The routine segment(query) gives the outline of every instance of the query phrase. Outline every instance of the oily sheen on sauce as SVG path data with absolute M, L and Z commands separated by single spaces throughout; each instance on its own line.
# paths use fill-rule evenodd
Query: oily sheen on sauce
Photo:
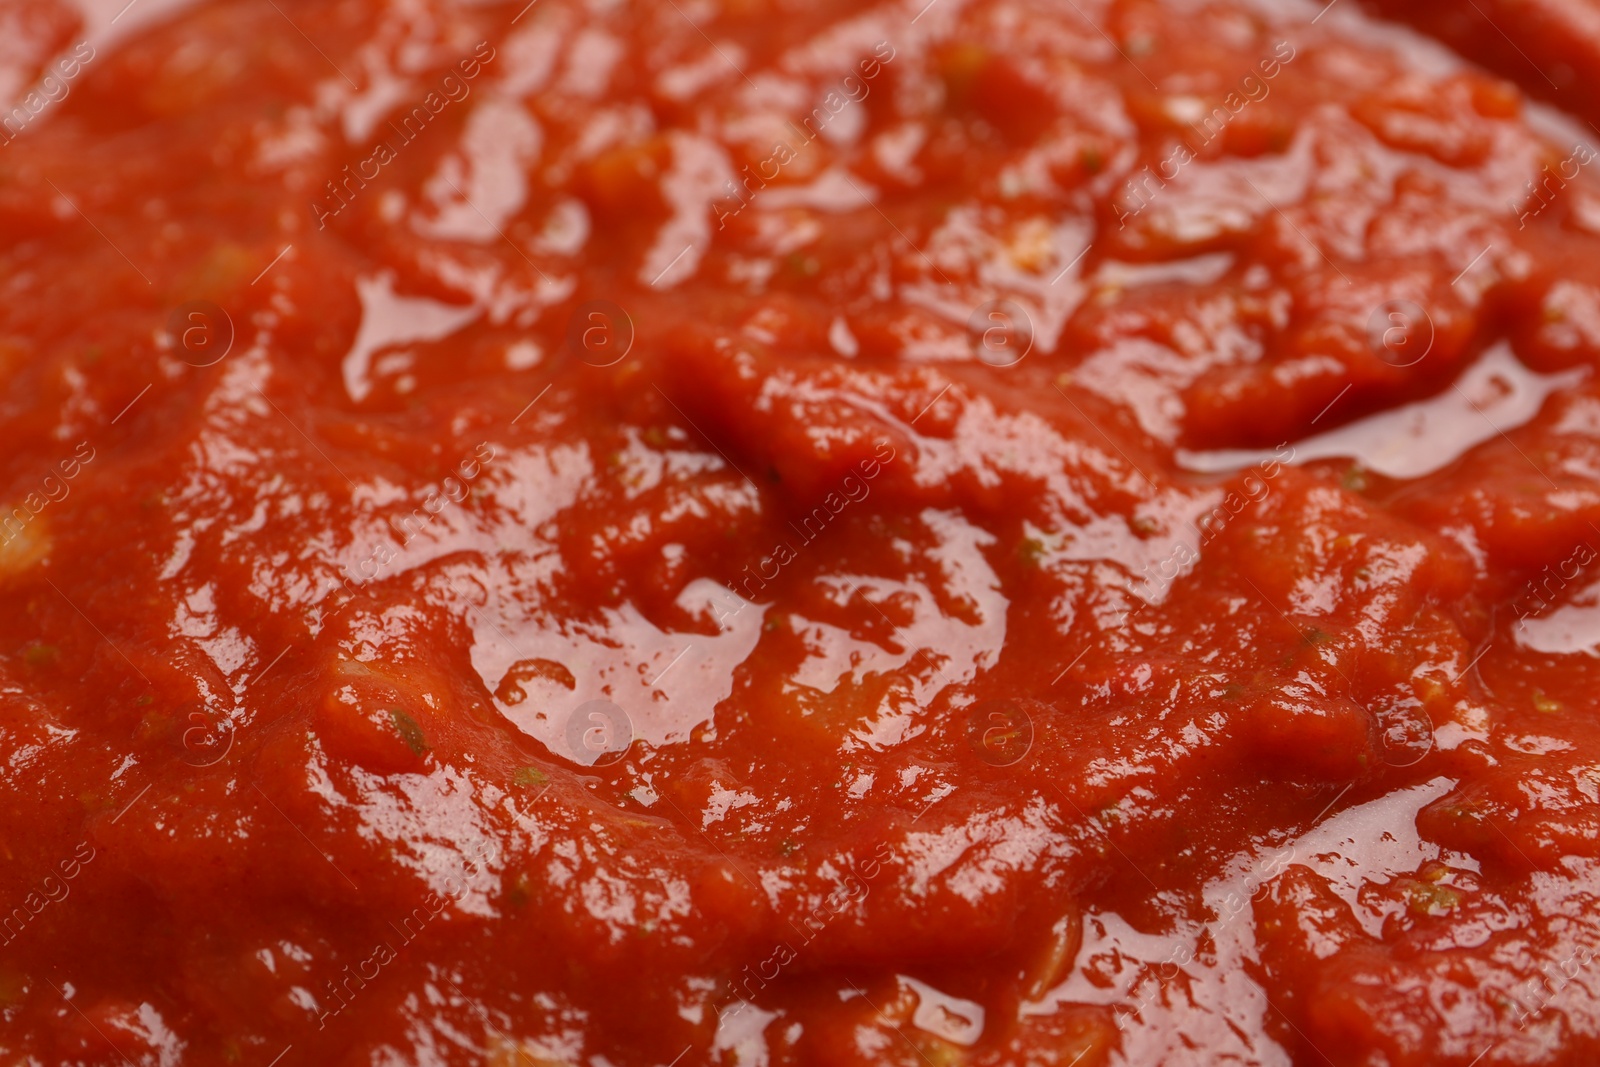
M 1476 4 L 981 0 L 906 3 L 254 0 L 76 9 L 48 0 L 3 0 L 0 83 L 17 103 L 0 143 L 0 1061 L 7 1064 L 982 1065 L 1585 1065 L 1600 1060 L 1600 570 L 1600 188 L 1592 179 L 1600 23 L 1590 0 Z

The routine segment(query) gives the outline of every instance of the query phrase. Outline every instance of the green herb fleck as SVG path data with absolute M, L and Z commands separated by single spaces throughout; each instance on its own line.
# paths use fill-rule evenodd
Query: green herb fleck
M 420 756 L 429 749 L 424 733 L 415 719 L 401 709 L 390 709 L 391 720 L 397 732 L 414 754 Z
M 1152 35 L 1147 33 L 1136 33 L 1127 38 L 1125 42 L 1126 51 L 1134 57 L 1149 55 L 1156 49 L 1158 43 L 1156 38 Z
M 26 664 L 32 667 L 41 667 L 53 665 L 59 657 L 59 650 L 56 646 L 35 641 L 27 645 L 23 651 L 23 657 Z

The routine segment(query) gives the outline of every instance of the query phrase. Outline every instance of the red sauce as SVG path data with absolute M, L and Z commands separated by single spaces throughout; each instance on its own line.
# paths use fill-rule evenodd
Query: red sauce
M 1600 51 L 1589 2 L 1485 3 L 1493 22 L 1440 24 L 1426 5 L 1384 5 L 1499 73 L 1349 5 L 1127 2 L 667 3 L 222 2 L 96 16 L 15 0 L 0 10 L 13 111 L 0 150 L 0 504 L 0 1061 L 30 1064 L 927 1064 L 1580 1065 L 1600 1060 L 1600 571 L 1600 202 L 1589 129 L 1523 94 L 1587 116 L 1587 99 L 1504 61 L 1504 39 L 1538 66 Z

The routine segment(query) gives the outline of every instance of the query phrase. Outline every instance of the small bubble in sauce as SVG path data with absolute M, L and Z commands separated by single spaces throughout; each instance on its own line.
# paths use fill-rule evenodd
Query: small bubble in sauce
M 565 737 L 570 758 L 585 766 L 606 766 L 617 762 L 623 758 L 631 745 L 634 736 L 631 720 L 626 711 L 612 701 L 598 699 L 586 702 L 575 708 L 568 718 L 565 729 Z

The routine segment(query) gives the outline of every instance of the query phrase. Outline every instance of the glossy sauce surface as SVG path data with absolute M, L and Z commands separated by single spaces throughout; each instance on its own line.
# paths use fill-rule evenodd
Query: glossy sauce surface
M 0 1051 L 22 1064 L 935 1064 L 1584 1065 L 1600 1058 L 1600 733 L 1594 695 L 1600 676 L 1600 204 L 1587 126 L 1526 100 L 1488 25 L 1438 32 L 1500 73 L 1349 5 L 1157 2 L 707 3 L 226 0 L 134 22 L 95 46 L 70 10 L 27 1 L 0 7 L 24 110 L 0 153 Z M 1424 4 L 1384 7 L 1435 31 Z M 1530 30 L 1534 62 L 1560 51 Z

